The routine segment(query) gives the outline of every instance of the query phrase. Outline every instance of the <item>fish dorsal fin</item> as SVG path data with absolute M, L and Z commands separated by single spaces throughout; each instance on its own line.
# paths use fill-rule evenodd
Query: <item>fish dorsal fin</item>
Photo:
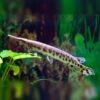
M 77 59 L 80 63 L 83 63 L 87 60 L 83 57 L 76 57 Z

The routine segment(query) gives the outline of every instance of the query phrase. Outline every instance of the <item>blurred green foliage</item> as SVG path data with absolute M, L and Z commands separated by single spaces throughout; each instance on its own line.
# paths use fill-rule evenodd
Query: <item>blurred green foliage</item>
M 100 98 L 100 66 L 99 68 L 100 64 L 99 62 L 100 58 L 100 31 L 97 31 L 99 26 L 97 25 L 99 25 L 99 21 L 100 19 L 99 15 L 95 16 L 95 18 L 96 19 L 92 20 L 95 24 L 96 25 L 92 28 L 94 28 L 94 32 L 92 35 L 92 30 L 88 24 L 87 23 L 86 16 L 81 16 L 77 21 L 78 16 L 75 16 L 71 14 L 72 15 L 61 15 L 64 17 L 60 17 L 61 25 L 60 23 L 59 33 L 59 37 L 60 43 L 63 43 L 63 41 L 68 41 L 64 38 L 66 34 L 68 34 L 70 42 L 75 46 L 75 48 L 73 52 L 72 53 L 76 56 L 81 57 L 81 56 L 85 58 L 86 60 L 85 65 L 86 65 L 94 69 L 95 73 L 95 76 L 90 77 L 87 79 L 91 80 L 91 81 L 94 85 L 96 87 L 96 91 L 98 95 L 98 98 L 95 100 L 99 100 Z M 84 22 L 84 33 L 80 33 L 80 27 L 81 29 L 80 23 Z M 69 16 L 73 16 L 70 18 L 74 18 L 74 19 L 70 21 L 71 20 L 65 20 L 69 18 Z M 77 23 L 75 27 L 72 25 L 77 22 Z M 95 36 L 97 39 L 98 40 L 94 40 Z M 74 28 L 76 27 L 76 31 L 74 31 Z M 98 36 L 95 35 L 98 34 Z
M 62 0 L 61 3 L 62 4 L 61 13 L 59 16 L 59 35 L 58 37 L 61 44 L 64 42 L 62 41 L 69 41 L 64 38 L 67 33 L 69 37 L 70 38 L 68 38 L 71 43 L 75 46 L 75 48 L 72 53 L 73 54 L 76 56 L 81 57 L 81 56 L 85 58 L 86 60 L 85 65 L 90 67 L 94 69 L 95 73 L 95 76 L 90 77 L 86 78 L 95 86 L 98 98 L 97 96 L 96 100 L 100 100 L 100 62 L 99 64 L 100 58 L 100 29 L 99 31 L 100 23 L 100 17 L 97 13 L 98 12 L 100 11 L 98 8 L 99 8 L 98 4 L 100 4 L 100 1 L 98 0 L 97 0 L 94 5 L 93 0 L 90 4 L 90 1 L 82 1 L 75 0 L 73 3 L 73 0 L 70 1 L 66 0 Z M 91 20 L 91 22 L 88 21 L 92 18 L 94 17 L 95 18 Z M 70 11 L 69 9 L 68 7 L 70 7 Z M 69 3 L 72 2 L 71 4 Z M 95 10 L 94 8 L 95 5 Z M 74 12 L 76 11 L 77 13 Z M 94 22 L 94 27 L 93 25 Z M 85 31 L 80 31 L 83 30 Z M 76 3 L 74 2 L 76 1 Z M 91 27 L 92 25 L 92 29 Z M 96 16 L 95 14 L 96 13 Z
M 97 95 L 100 96 L 100 91 L 99 93 L 100 89 L 100 77 L 99 79 L 100 75 L 100 66 L 99 68 L 100 64 L 99 62 L 100 58 L 100 55 L 99 57 L 100 53 L 100 35 L 99 38 L 98 42 L 94 43 L 93 40 L 94 39 L 89 39 L 88 42 L 84 43 L 84 38 L 81 34 L 77 34 L 75 37 L 75 45 L 76 43 L 75 47 L 76 45 L 75 51 L 74 51 L 76 56 L 82 56 L 86 59 L 86 63 L 85 64 L 90 67 L 94 69 L 95 73 L 95 76 L 90 77 L 88 78 L 92 80 L 91 81 L 95 86 L 97 91 L 95 91 L 99 94 Z M 100 97 L 98 97 L 98 100 L 99 100 Z
M 6 49 L 6 44 L 3 43 L 5 43 L 7 34 L 13 33 L 17 31 L 20 27 L 19 23 L 19 19 L 17 18 L 19 18 L 18 14 L 19 16 L 22 8 L 23 8 L 23 4 L 21 0 L 13 0 L 15 1 L 11 0 L 0 0 L 0 51 L 3 51 L 1 50 Z

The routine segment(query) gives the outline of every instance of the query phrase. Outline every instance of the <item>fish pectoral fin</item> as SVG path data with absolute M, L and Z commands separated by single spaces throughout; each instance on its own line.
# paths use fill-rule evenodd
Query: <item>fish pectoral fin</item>
M 50 57 L 48 56 L 46 57 L 50 64 L 53 64 L 53 59 Z
M 77 59 L 80 63 L 83 63 L 87 60 L 83 57 L 76 57 Z

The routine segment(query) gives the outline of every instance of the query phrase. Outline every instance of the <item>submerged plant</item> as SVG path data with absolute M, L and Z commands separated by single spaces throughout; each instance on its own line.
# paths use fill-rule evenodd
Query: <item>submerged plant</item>
M 14 73 L 14 75 L 18 75 L 20 71 L 20 67 L 14 63 L 16 60 L 21 59 L 30 58 L 41 59 L 41 57 L 39 56 L 33 55 L 30 53 L 21 53 L 13 52 L 10 50 L 3 50 L 0 54 L 0 58 L 1 56 L 0 60 L 1 64 L 1 66 L 0 70 L 1 68 L 0 73 L 1 73 L 3 74 L 1 76 L 0 74 L 1 80 L 5 80 L 7 78 L 8 72 L 12 69 Z M 2 66 L 5 66 L 5 70 L 4 68 L 3 73 L 2 73 Z M 4 60 L 4 61 L 2 60 L 6 58 L 10 58 L 8 60 Z
M 100 63 L 98 61 L 100 60 L 100 56 L 97 55 L 100 55 L 100 51 L 99 53 L 100 49 L 100 37 L 99 35 L 99 40 L 96 42 L 94 42 L 94 38 L 92 38 L 91 33 L 88 33 L 90 37 L 86 43 L 83 41 L 85 41 L 84 37 L 80 34 L 77 34 L 75 38 L 75 42 L 76 46 L 75 51 L 74 50 L 75 55 L 81 56 L 82 55 L 85 57 L 87 62 L 85 64 L 89 66 L 90 64 L 91 68 L 93 68 L 95 71 L 95 76 L 91 77 L 93 78 L 89 77 L 89 78 L 92 82 L 96 88 L 97 93 L 99 93 L 100 87 L 99 84 L 100 86 L 100 77 L 99 79 L 100 75 L 99 72 L 100 68 L 97 66 L 100 66 Z M 97 95 L 99 96 L 100 94 Z

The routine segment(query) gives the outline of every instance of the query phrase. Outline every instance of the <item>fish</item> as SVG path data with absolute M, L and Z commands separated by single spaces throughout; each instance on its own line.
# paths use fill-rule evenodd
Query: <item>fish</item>
M 35 51 L 40 53 L 44 55 L 46 55 L 51 58 L 55 59 L 69 66 L 69 69 L 74 69 L 78 71 L 80 73 L 85 76 L 94 75 L 95 75 L 95 73 L 93 69 L 82 64 L 82 63 L 86 61 L 85 60 L 84 57 L 82 62 L 82 57 L 76 57 L 65 51 L 56 47 L 46 44 L 41 42 L 28 39 L 24 38 L 11 35 L 8 35 L 9 37 L 25 43 L 29 45 L 29 47 L 30 47 Z

